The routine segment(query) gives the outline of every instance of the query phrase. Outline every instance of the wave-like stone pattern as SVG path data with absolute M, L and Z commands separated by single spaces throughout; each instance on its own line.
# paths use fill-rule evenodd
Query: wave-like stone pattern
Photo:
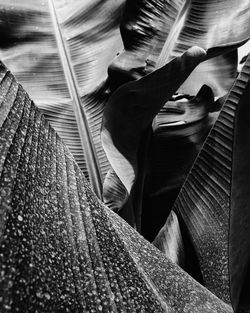
M 199 284 L 145 240 L 123 220 L 101 203 L 93 193 L 85 178 L 68 149 L 9 71 L 1 62 L 0 67 L 0 226 L 0 307 L 1 313 L 10 312 L 40 313 L 71 312 L 178 312 L 230 313 L 232 309 Z

